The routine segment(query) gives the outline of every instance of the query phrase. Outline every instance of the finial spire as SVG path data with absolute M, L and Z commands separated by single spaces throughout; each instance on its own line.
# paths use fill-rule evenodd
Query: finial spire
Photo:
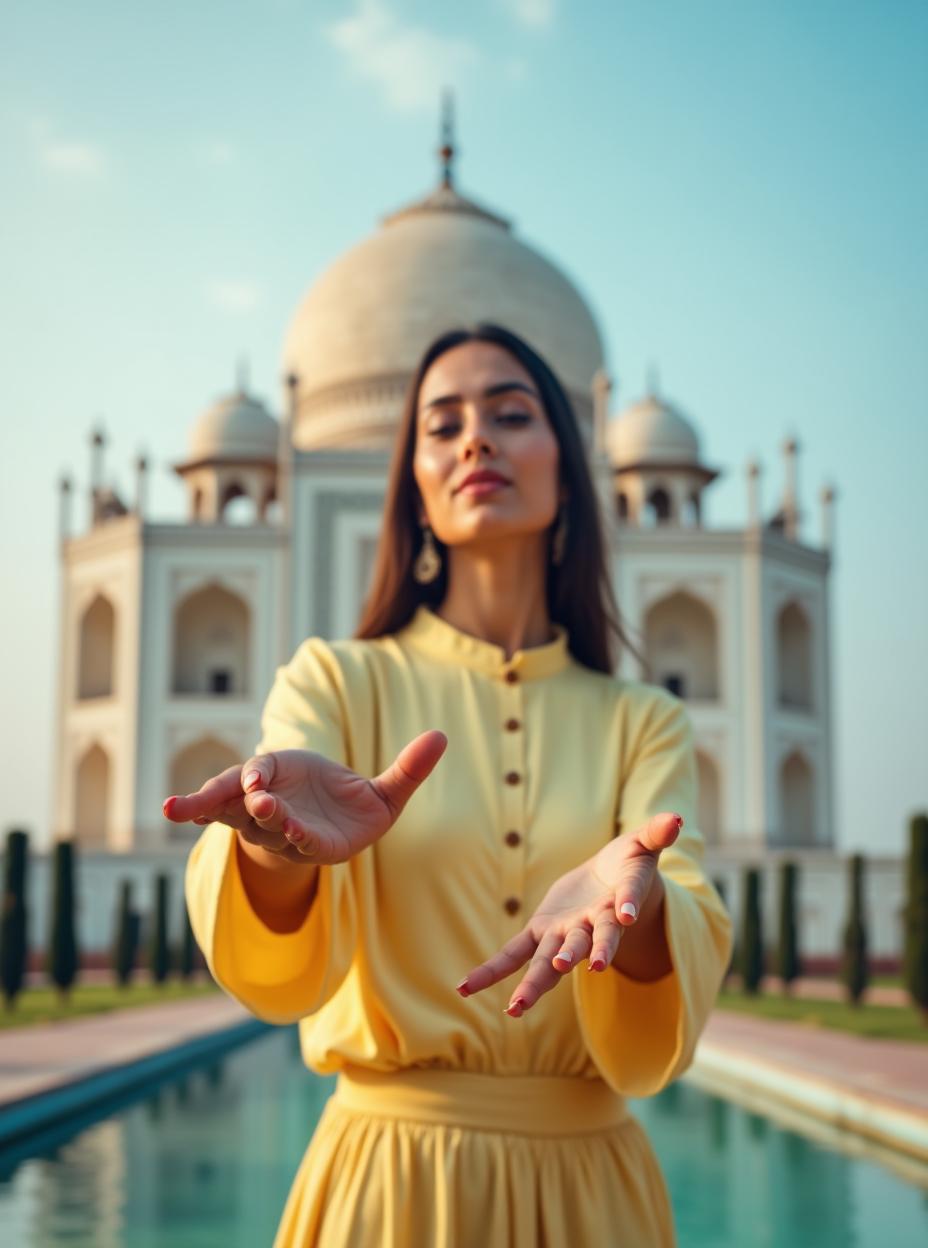
M 454 139 L 454 106 L 453 95 L 450 89 L 445 89 L 442 94 L 441 146 L 438 153 L 442 161 L 441 180 L 442 186 L 449 189 L 453 188 L 453 162 L 455 154 Z
M 239 394 L 244 395 L 247 393 L 248 385 L 248 364 L 246 356 L 242 353 L 238 357 L 236 373 L 237 379 L 237 390 Z
M 647 382 L 647 386 L 648 394 L 655 399 L 659 396 L 659 369 L 657 363 L 653 361 L 648 365 Z

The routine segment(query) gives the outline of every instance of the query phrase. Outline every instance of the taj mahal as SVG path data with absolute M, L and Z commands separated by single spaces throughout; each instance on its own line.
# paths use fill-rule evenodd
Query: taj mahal
M 801 865 L 800 919 L 805 953 L 833 955 L 844 919 L 845 865 L 836 849 L 829 598 L 834 492 L 826 486 L 819 497 L 819 541 L 800 536 L 797 439 L 783 437 L 782 493 L 770 511 L 762 507 L 759 463 L 746 464 L 744 521 L 740 528 L 707 528 L 703 500 L 722 470 L 704 461 L 696 423 L 653 382 L 646 393 L 617 404 L 600 329 L 572 278 L 519 236 L 511 220 L 459 191 L 450 118 L 445 118 L 438 184 L 428 194 L 382 216 L 373 232 L 336 259 L 310 286 L 283 335 L 280 400 L 267 404 L 249 391 L 247 376 L 191 422 L 187 445 L 174 464 L 185 518 L 161 521 L 146 514 L 147 462 L 137 460 L 134 499 L 105 486 L 105 437 L 91 433 L 90 527 L 71 532 L 72 481 L 60 484 L 60 611 L 57 710 L 53 742 L 53 837 L 76 839 L 86 880 L 80 921 L 86 946 L 107 945 L 116 877 L 148 879 L 155 864 L 179 880 L 199 827 L 172 825 L 160 815 L 164 795 L 195 790 L 209 776 L 250 756 L 258 739 L 261 709 L 276 670 L 309 635 L 349 636 L 354 630 L 377 543 L 390 448 L 408 382 L 425 346 L 443 330 L 487 319 L 513 329 L 546 358 L 565 386 L 586 443 L 607 531 L 614 588 L 624 621 L 648 666 L 626 651 L 618 675 L 659 682 L 686 701 L 696 734 L 700 821 L 709 866 L 737 916 L 742 866 L 791 858 Z M 869 859 L 871 948 L 878 956 L 898 952 L 903 883 L 897 859 Z M 772 933 L 775 920 L 775 871 L 765 871 L 765 914 Z

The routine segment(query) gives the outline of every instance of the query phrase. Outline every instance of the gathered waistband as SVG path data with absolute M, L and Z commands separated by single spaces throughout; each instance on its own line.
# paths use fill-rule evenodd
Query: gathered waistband
M 625 1100 L 601 1080 L 576 1077 L 501 1075 L 431 1069 L 405 1069 L 386 1073 L 350 1065 L 339 1074 L 334 1099 L 337 1104 L 360 1113 L 478 1130 L 548 1136 L 570 1136 L 602 1131 L 618 1126 L 630 1117 Z

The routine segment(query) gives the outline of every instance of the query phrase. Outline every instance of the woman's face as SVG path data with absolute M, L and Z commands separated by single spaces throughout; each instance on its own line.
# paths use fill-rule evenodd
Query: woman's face
M 419 523 L 428 523 L 442 542 L 452 547 L 477 540 L 543 532 L 553 524 L 563 492 L 559 486 L 559 448 L 531 374 L 501 346 L 469 341 L 447 351 L 431 364 L 420 385 L 413 469 L 424 509 L 419 508 Z M 473 473 L 493 473 L 502 480 L 465 484 Z

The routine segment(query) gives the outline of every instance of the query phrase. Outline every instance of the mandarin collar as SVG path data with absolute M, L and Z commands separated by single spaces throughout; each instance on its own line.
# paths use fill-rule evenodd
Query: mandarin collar
M 492 677 L 503 678 L 508 671 L 515 671 L 521 679 L 536 679 L 552 675 L 566 668 L 570 662 L 566 627 L 554 622 L 555 639 L 541 645 L 518 650 L 507 660 L 504 648 L 461 631 L 425 605 L 420 605 L 400 635 L 418 650 L 435 658 L 459 664 Z

